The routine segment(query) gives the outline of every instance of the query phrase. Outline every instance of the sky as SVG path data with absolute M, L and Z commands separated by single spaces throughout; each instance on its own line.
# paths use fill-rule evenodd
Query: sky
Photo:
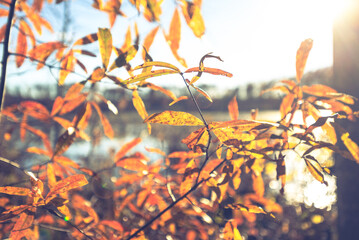
M 224 63 L 214 59 L 205 60 L 205 66 L 220 68 L 233 74 L 233 78 L 229 79 L 222 77 L 205 76 L 200 79 L 201 83 L 215 84 L 219 86 L 229 87 L 291 77 L 295 76 L 295 60 L 296 52 L 301 42 L 307 38 L 314 39 L 314 44 L 307 63 L 306 72 L 330 66 L 332 65 L 332 25 L 333 19 L 340 7 L 334 4 L 336 0 L 220 0 L 202 0 L 202 13 L 206 27 L 205 35 L 201 39 L 195 38 L 182 17 L 182 38 L 179 51 L 179 55 L 185 58 L 189 67 L 197 67 L 201 57 L 207 53 L 211 52 L 215 55 L 220 56 Z M 108 16 L 90 8 L 91 0 L 72 0 L 71 5 L 71 14 L 73 21 L 69 28 L 70 33 L 69 38 L 77 39 L 87 34 L 97 32 L 97 27 L 109 27 Z M 162 34 L 158 33 L 150 52 L 154 60 L 166 61 L 176 65 L 180 66 L 173 56 Z M 122 43 L 115 39 L 123 39 L 128 23 L 132 23 L 136 16 L 136 12 L 130 13 L 128 19 L 118 18 L 112 32 L 114 39 L 114 44 L 120 47 Z M 165 0 L 163 4 L 163 13 L 160 19 L 167 23 L 165 27 L 167 31 L 174 9 L 174 1 Z M 62 12 L 54 7 L 47 13 L 56 15 L 49 20 L 55 23 L 55 28 L 61 28 L 61 21 L 57 20 Z M 140 20 L 138 24 L 140 33 L 144 32 L 143 37 L 155 26 Z M 184 84 L 178 80 L 164 80 L 160 79 L 155 82 L 165 85 Z M 47 80 L 44 74 L 46 70 L 36 72 L 37 81 Z M 85 62 L 94 68 L 99 63 L 91 59 Z M 24 84 L 20 78 L 15 77 L 13 84 Z

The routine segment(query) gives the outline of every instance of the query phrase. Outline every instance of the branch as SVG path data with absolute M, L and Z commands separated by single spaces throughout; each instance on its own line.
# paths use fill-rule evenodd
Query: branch
M 1 62 L 2 64 L 1 70 L 0 85 L 0 111 L 2 110 L 4 98 L 5 84 L 6 77 L 7 63 L 9 55 L 9 40 L 12 21 L 14 15 L 15 7 L 16 0 L 12 0 L 9 7 L 10 7 L 5 32 L 3 48 L 3 54 Z

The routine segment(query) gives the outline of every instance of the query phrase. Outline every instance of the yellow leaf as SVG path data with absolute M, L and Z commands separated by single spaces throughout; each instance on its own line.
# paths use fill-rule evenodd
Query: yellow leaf
M 102 60 L 104 68 L 107 69 L 112 50 L 112 35 L 109 29 L 105 28 L 99 28 L 98 31 L 98 38 Z
M 182 126 L 200 126 L 204 125 L 203 121 L 199 119 L 191 114 L 186 112 L 172 111 L 166 111 L 159 113 L 155 113 L 151 115 L 144 120 L 145 123 L 157 123 L 169 125 Z
M 122 83 L 127 84 L 132 84 L 130 83 L 140 82 L 145 80 L 149 78 L 165 75 L 170 74 L 178 73 L 177 71 L 170 69 L 162 69 L 158 70 L 154 70 L 149 72 L 145 72 L 134 76 L 127 79 Z
M 298 50 L 297 49 L 296 62 L 296 78 L 299 84 L 300 80 L 301 81 L 309 53 L 313 45 L 313 40 L 311 39 L 305 39 L 301 44 Z
M 349 137 L 349 133 L 347 132 L 343 134 L 342 134 L 341 138 L 344 144 L 352 155 L 354 159 L 355 159 L 358 164 L 359 162 L 359 148 L 357 144 L 350 138 Z

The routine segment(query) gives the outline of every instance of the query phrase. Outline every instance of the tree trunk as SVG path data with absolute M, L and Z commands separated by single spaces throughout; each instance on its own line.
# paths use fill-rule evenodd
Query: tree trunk
M 352 3 L 347 11 L 337 18 L 334 24 L 333 39 L 333 51 L 334 55 L 333 70 L 334 75 L 333 80 L 333 87 L 339 92 L 347 93 L 359 98 L 359 0 L 351 0 Z M 359 170 L 359 164 L 344 158 L 336 156 L 335 171 L 337 178 L 337 194 L 338 216 L 338 230 L 339 240 L 355 239 L 359 238 L 359 188 L 358 184 Z M 343 121 L 339 124 L 350 132 L 350 137 L 357 143 L 359 143 L 359 126 L 358 122 Z M 358 106 L 353 106 L 354 110 L 358 110 Z

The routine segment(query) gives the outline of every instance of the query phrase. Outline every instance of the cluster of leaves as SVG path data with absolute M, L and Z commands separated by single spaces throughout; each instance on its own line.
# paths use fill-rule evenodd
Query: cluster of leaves
M 30 188 L 10 186 L 0 187 L 2 211 L 0 215 L 0 237 L 36 239 L 40 236 L 40 227 L 68 233 L 73 239 L 161 239 L 165 237 L 195 239 L 207 239 L 219 237 L 226 239 L 242 239 L 237 225 L 248 224 L 250 231 L 254 231 L 256 214 L 264 214 L 274 218 L 282 213 L 281 205 L 266 197 L 262 174 L 266 162 L 274 162 L 277 167 L 277 178 L 281 181 L 283 193 L 286 182 L 286 155 L 290 150 L 298 153 L 315 179 L 325 184 L 325 174 L 331 174 L 325 163 L 319 162 L 314 153 L 325 148 L 340 154 L 359 163 L 358 146 L 350 138 L 349 133 L 334 121 L 339 118 L 354 120 L 359 116 L 348 106 L 354 103 L 354 98 L 322 85 L 302 86 L 300 82 L 312 44 L 310 39 L 304 40 L 297 53 L 297 81 L 285 80 L 267 91 L 278 90 L 286 94 L 280 106 L 281 119 L 277 122 L 257 120 L 256 111 L 249 120 L 239 119 L 238 103 L 235 96 L 228 105 L 230 121 L 207 122 L 192 93 L 193 89 L 210 101 L 211 97 L 203 90 L 194 85 L 204 73 L 231 78 L 232 74 L 223 70 L 205 66 L 204 61 L 210 57 L 221 61 L 219 56 L 207 54 L 200 60 L 198 67 L 187 68 L 185 60 L 178 55 L 180 39 L 180 10 L 195 36 L 200 37 L 204 32 L 204 24 L 200 13 L 201 1 L 179 1 L 170 24 L 169 33 L 164 35 L 174 55 L 186 70 L 182 71 L 173 64 L 153 60 L 148 52 L 160 25 L 153 29 L 145 38 L 141 47 L 139 33 L 135 24 L 135 38 L 132 42 L 131 27 L 127 32 L 124 43 L 119 49 L 113 45 L 111 29 L 99 27 L 98 32 L 81 37 L 69 47 L 60 42 L 36 43 L 33 28 L 40 34 L 43 27 L 52 30 L 51 26 L 40 14 L 45 1 L 35 0 L 30 7 L 27 1 L 16 1 L 15 14 L 12 24 L 18 28 L 16 51 L 9 53 L 16 57 L 15 64 L 20 68 L 26 59 L 37 62 L 37 69 L 47 66 L 53 68 L 47 61 L 53 54 L 60 64 L 58 81 L 61 86 L 77 65 L 87 73 L 86 65 L 74 55 L 78 54 L 94 57 L 94 53 L 84 49 L 86 45 L 98 42 L 99 53 L 102 61 L 97 68 L 68 89 L 65 95 L 56 97 L 51 110 L 36 101 L 26 101 L 4 108 L 1 112 L 7 119 L 3 138 L 9 142 L 17 130 L 23 142 L 29 134 L 42 141 L 43 148 L 37 144 L 26 148 L 27 152 L 36 154 L 38 160 L 27 171 L 14 160 L 7 160 L 1 156 L 0 160 L 23 171 L 30 183 Z M 199 127 L 181 141 L 189 150 L 166 153 L 156 148 L 147 148 L 143 151 L 132 151 L 143 140 L 137 137 L 123 145 L 112 157 L 111 167 L 92 169 L 65 155 L 67 150 L 77 139 L 90 140 L 89 128 L 92 111 L 96 111 L 106 137 L 111 139 L 115 137 L 115 133 L 100 104 L 107 106 L 114 114 L 118 113 L 116 106 L 95 90 L 94 86 L 108 79 L 118 86 L 132 92 L 133 105 L 151 133 L 151 124 Z M 168 110 L 149 115 L 139 93 L 140 89 L 147 88 L 161 92 L 172 100 L 170 106 L 189 97 L 184 96 L 178 97 L 170 91 L 147 81 L 156 76 L 177 75 L 183 80 L 201 118 L 190 113 Z M 131 4 L 150 22 L 159 22 L 162 0 L 136 1 L 130 0 Z M 92 7 L 108 13 L 111 27 L 118 16 L 126 16 L 121 7 L 122 1 L 114 0 L 104 2 L 95 0 Z M 50 130 L 33 126 L 34 122 L 59 124 L 64 130 L 53 145 L 50 140 Z M 110 216 L 103 214 L 101 208 L 96 208 L 93 198 L 111 201 Z M 231 212 L 231 219 L 222 224 L 217 224 L 215 214 L 223 208 Z M 141 49 L 144 63 L 133 68 L 130 62 Z M 13 205 L 8 195 L 27 197 L 23 205 Z M 121 78 L 113 71 L 124 66 L 129 77 Z M 293 123 L 294 115 L 301 110 L 304 123 Z M 112 179 L 114 187 L 109 188 L 104 182 L 103 172 Z M 325 131 L 329 139 L 318 139 L 316 130 Z M 336 144 L 338 134 L 347 149 L 339 149 Z M 154 153 L 161 157 L 157 160 L 151 159 L 143 152 Z M 319 109 L 330 109 L 329 115 L 323 117 Z M 0 39 L 4 38 L 6 25 L 0 31 Z M 239 189 L 244 187 L 249 190 L 243 194 L 238 194 Z M 2 9 L 0 16 L 6 16 L 10 10 Z M 27 51 L 28 39 L 32 44 L 32 49 Z M 12 1 L 0 1 L 5 7 Z M 309 118 L 314 118 L 314 123 L 309 124 Z M 114 52 L 116 58 L 110 63 Z M 86 187 L 89 182 L 93 189 Z

